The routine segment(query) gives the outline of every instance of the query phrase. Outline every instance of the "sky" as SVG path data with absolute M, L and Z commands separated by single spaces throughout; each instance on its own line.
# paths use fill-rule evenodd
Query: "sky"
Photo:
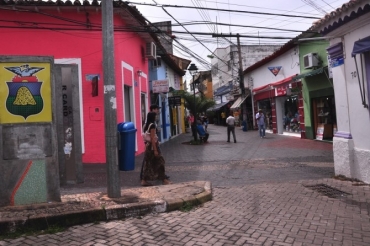
M 174 44 L 174 55 L 190 60 L 197 65 L 199 70 L 210 70 L 210 65 L 211 59 L 206 56 L 213 54 L 216 48 L 226 47 L 237 43 L 236 38 L 220 38 L 212 37 L 211 33 L 226 34 L 235 34 L 257 36 L 257 38 L 251 38 L 241 37 L 240 41 L 242 45 L 254 44 L 283 44 L 287 42 L 309 28 L 315 21 L 323 17 L 326 13 L 330 13 L 350 0 L 258 0 L 254 1 L 236 0 L 183 0 L 179 1 L 171 0 L 133 0 L 132 4 L 136 6 L 143 16 L 151 22 L 171 21 L 173 33 L 176 37 Z M 286 37 L 289 39 L 265 39 L 264 36 L 273 37 Z M 206 33 L 210 35 L 196 35 L 192 36 L 188 32 L 192 33 L 197 32 Z M 191 6 L 192 8 L 161 6 L 166 5 Z M 294 17 L 280 16 L 283 15 L 306 16 L 315 18 Z M 260 12 L 260 14 L 245 13 L 236 11 Z M 199 7 L 217 9 L 211 10 L 199 9 Z M 279 14 L 277 15 L 267 15 L 262 13 Z M 153 5 L 153 6 L 142 5 L 143 3 Z M 275 29 L 286 29 L 290 31 L 277 30 Z M 200 24 L 199 22 L 209 22 L 206 24 Z M 186 33 L 175 33 L 175 31 L 184 32 Z M 230 26 L 229 24 L 236 25 L 241 26 Z M 219 11 L 221 10 L 231 10 L 229 11 Z

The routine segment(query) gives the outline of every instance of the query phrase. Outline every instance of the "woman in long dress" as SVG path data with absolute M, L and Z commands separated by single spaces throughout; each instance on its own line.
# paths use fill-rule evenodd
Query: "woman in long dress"
M 149 129 L 150 135 L 150 141 L 145 141 L 145 152 L 140 177 L 142 186 L 150 186 L 153 184 L 147 181 L 162 180 L 163 184 L 167 185 L 172 183 L 168 178 L 165 173 L 165 161 L 160 151 L 158 139 L 156 132 L 157 127 L 155 123 L 156 113 L 154 112 L 149 112 L 147 116 L 147 120 L 144 126 L 144 133 Z

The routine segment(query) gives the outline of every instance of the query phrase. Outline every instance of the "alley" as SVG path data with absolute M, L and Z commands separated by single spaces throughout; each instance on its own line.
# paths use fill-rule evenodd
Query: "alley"
M 237 129 L 237 143 L 226 143 L 226 127 L 210 125 L 209 130 L 210 134 L 209 143 L 199 146 L 183 144 L 191 139 L 190 134 L 183 134 L 161 145 L 162 151 L 166 159 L 167 173 L 175 183 L 196 180 L 210 180 L 213 187 L 213 200 L 191 210 L 147 215 L 143 217 L 75 226 L 57 234 L 28 237 L 0 241 L 0 245 L 370 245 L 370 223 L 369 219 L 370 201 L 370 186 L 353 186 L 351 182 L 332 179 L 334 173 L 332 147 L 330 143 L 299 139 L 294 137 L 267 134 L 267 139 L 259 139 L 257 131 L 244 132 Z M 63 193 L 80 192 L 84 190 L 105 190 L 104 166 L 91 166 L 85 168 L 86 180 L 84 184 L 63 187 Z M 140 166 L 143 156 L 138 156 L 135 171 L 122 173 L 121 177 L 122 187 L 138 187 Z M 318 192 L 312 188 L 318 185 L 325 187 L 332 187 L 332 191 L 340 191 L 331 198 Z

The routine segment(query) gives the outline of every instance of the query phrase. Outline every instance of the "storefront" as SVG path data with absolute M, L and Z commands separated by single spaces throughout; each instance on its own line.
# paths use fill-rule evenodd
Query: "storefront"
M 265 125 L 267 130 L 271 130 L 273 133 L 284 134 L 284 132 L 288 132 L 292 134 L 296 134 L 302 137 L 301 134 L 302 129 L 301 124 L 304 125 L 303 110 L 303 100 L 301 91 L 302 85 L 300 81 L 294 81 L 293 78 L 297 75 L 293 75 L 280 81 L 257 88 L 253 90 L 254 97 L 255 113 L 261 108 L 265 116 Z
M 305 113 L 306 111 L 305 120 L 305 134 L 308 139 L 325 140 L 332 141 L 334 135 L 337 130 L 336 119 L 336 112 L 332 79 L 328 77 L 328 67 L 322 67 L 310 71 L 310 72 L 299 75 L 293 79 L 296 80 L 301 80 L 302 84 L 305 89 L 303 93 L 305 98 L 304 103 Z
M 316 140 L 327 140 L 332 141 L 333 137 L 337 130 L 336 121 L 335 101 L 334 96 L 325 96 L 327 97 L 314 98 L 312 99 L 313 107 L 313 116 L 314 124 L 316 131 Z
M 259 109 L 261 109 L 265 116 L 265 126 L 266 130 L 273 130 L 272 117 L 272 109 L 271 104 L 272 98 L 267 98 L 269 99 L 264 99 L 257 101 L 257 109 L 256 113 Z

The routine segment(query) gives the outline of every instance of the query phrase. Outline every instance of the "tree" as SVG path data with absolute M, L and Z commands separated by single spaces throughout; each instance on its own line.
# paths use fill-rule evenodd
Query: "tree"
M 195 100 L 195 105 L 194 102 L 194 95 L 190 93 L 186 92 L 182 92 L 184 93 L 181 96 L 184 98 L 185 102 L 185 107 L 194 115 L 195 110 L 194 110 L 196 105 L 196 110 L 197 114 L 204 113 L 210 108 L 215 105 L 215 103 L 212 99 L 208 99 L 203 96 L 203 94 L 200 95 L 202 96 L 197 97 L 196 95 Z

